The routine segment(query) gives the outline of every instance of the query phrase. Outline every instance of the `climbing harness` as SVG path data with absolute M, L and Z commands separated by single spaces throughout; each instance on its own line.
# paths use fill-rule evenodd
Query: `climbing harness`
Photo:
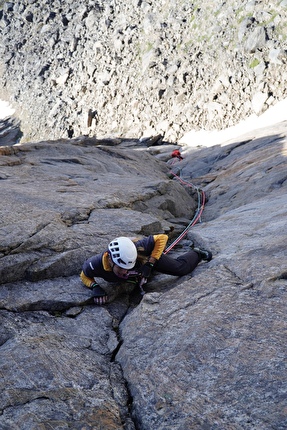
M 197 222 L 201 222 L 201 216 L 205 206 L 206 198 L 204 191 L 199 188 L 193 184 L 184 180 L 177 174 L 170 170 L 170 174 L 175 178 L 182 184 L 189 187 L 194 189 L 197 194 L 197 198 L 198 202 L 197 209 L 194 216 L 188 225 L 178 237 L 168 246 L 164 252 L 166 254 L 180 241 Z M 179 151 L 175 150 L 172 154 L 172 158 L 177 158 L 180 162 L 183 158 L 181 156 Z

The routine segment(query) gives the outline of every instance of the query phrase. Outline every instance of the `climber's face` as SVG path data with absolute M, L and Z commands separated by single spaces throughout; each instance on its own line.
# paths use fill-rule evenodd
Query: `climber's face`
M 113 266 L 113 271 L 115 275 L 121 278 L 127 279 L 128 275 L 128 270 L 120 267 L 115 264 Z

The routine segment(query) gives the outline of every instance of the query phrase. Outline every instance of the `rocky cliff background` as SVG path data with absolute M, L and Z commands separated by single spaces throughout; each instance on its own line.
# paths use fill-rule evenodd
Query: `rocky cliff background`
M 166 140 L 174 142 L 191 129 L 224 129 L 254 113 L 258 115 L 278 101 L 286 97 L 286 29 L 287 1 L 243 1 L 230 0 L 226 2 L 211 0 L 203 3 L 178 0 L 172 2 L 161 0 L 154 2 L 137 0 L 128 2 L 93 0 L 77 2 L 64 1 L 0 1 L 0 27 L 1 31 L 0 52 L 0 97 L 12 104 L 21 123 L 24 141 L 84 135 L 138 137 L 162 134 Z
M 90 2 L 1 2 L 1 97 L 8 97 L 16 109 L 15 118 L 8 118 L 3 126 L 13 131 L 0 145 L 0 427 L 4 430 L 34 429 L 141 430 L 285 430 L 287 426 L 287 350 L 286 187 L 287 121 L 277 122 L 216 144 L 178 144 L 177 139 L 193 128 L 225 128 L 252 112 L 260 113 L 284 96 L 286 2 L 209 2 L 204 8 L 195 3 L 133 2 L 126 4 Z M 143 297 L 138 288 L 102 285 L 110 295 L 110 304 L 95 307 L 90 291 L 81 285 L 79 274 L 85 258 L 106 248 L 110 239 L 119 234 L 137 236 L 163 232 L 169 234 L 169 244 L 188 226 L 198 206 L 198 189 L 204 190 L 207 200 L 200 220 L 170 252 L 175 256 L 187 250 L 192 243 L 212 249 L 214 259 L 209 263 L 201 263 L 191 275 L 180 278 L 154 273 Z M 173 149 L 181 150 L 182 160 L 172 157 Z M 12 145 L 22 134 L 22 144 Z

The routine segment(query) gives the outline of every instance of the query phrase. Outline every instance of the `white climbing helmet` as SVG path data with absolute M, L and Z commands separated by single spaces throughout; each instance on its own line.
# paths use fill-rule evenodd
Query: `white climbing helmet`
M 126 269 L 132 269 L 135 265 L 137 257 L 137 250 L 135 245 L 132 240 L 126 237 L 118 237 L 111 241 L 108 247 L 109 251 L 111 257 L 113 262 L 120 267 Z

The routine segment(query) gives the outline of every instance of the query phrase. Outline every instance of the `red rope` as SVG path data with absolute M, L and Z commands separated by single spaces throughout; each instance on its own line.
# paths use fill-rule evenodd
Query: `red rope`
M 191 227 L 193 227 L 200 219 L 205 206 L 206 198 L 204 191 L 200 190 L 192 184 L 187 182 L 187 181 L 182 180 L 179 176 L 172 172 L 171 172 L 173 176 L 177 179 L 184 185 L 186 185 L 190 187 L 195 188 L 198 194 L 198 208 L 196 212 L 194 217 L 189 224 L 173 243 L 168 247 L 166 249 L 163 254 L 166 254 L 187 234 Z

